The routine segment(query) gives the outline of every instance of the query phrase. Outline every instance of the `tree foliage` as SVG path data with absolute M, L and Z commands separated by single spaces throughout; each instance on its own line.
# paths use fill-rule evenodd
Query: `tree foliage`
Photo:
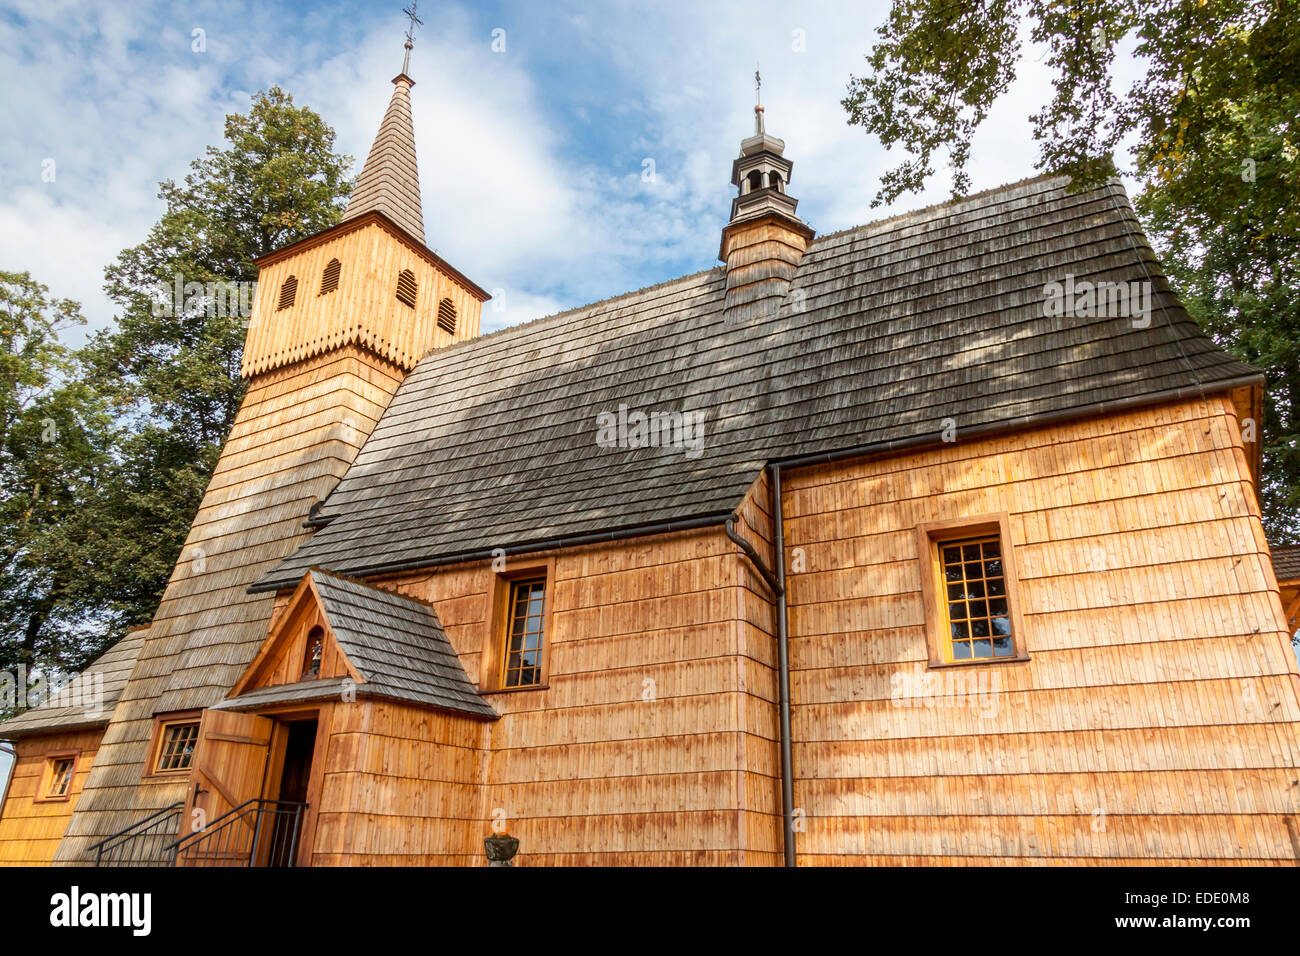
M 1042 109 L 1028 118 L 1040 147 L 1037 169 L 1071 176 L 1077 186 L 1091 185 L 1118 172 L 1139 178 L 1135 207 L 1188 309 L 1218 343 L 1265 372 L 1262 502 L 1271 539 L 1300 542 L 1300 221 L 1296 118 L 1300 116 L 1300 5 L 1294 0 L 1164 0 L 1157 2 L 1010 0 L 895 0 L 861 77 L 852 77 L 843 104 L 850 120 L 892 147 L 899 144 L 910 157 L 884 174 L 876 205 L 922 188 L 946 154 L 957 196 L 968 191 L 972 138 L 994 103 L 1014 82 L 1025 37 L 1041 50 L 1054 79 Z M 1146 71 L 1129 89 L 1117 90 L 1114 56 L 1123 43 Z M 1131 163 L 1117 165 L 1127 146 Z
M 86 570 L 91 558 L 88 547 L 90 504 L 98 495 L 111 442 L 110 420 L 101 400 L 88 386 L 75 380 L 76 359 L 59 340 L 60 333 L 85 322 L 76 303 L 50 296 L 48 289 L 24 273 L 0 272 L 0 636 L 0 671 L 23 665 L 77 665 L 88 649 L 80 638 L 83 612 L 99 613 L 85 603 L 89 590 Z

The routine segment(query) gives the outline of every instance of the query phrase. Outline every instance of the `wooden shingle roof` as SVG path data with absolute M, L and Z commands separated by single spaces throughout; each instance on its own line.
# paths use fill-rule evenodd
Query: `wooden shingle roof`
M 1227 355 L 1204 336 L 1172 295 L 1119 183 L 1073 194 L 1062 179 L 1044 177 L 817 239 L 804 255 L 784 303 L 769 318 L 732 325 L 723 318 L 724 272 L 718 268 L 430 352 L 409 375 L 349 471 L 322 507 L 323 528 L 253 589 L 291 587 L 311 565 L 358 575 L 432 563 L 486 550 L 731 512 L 765 463 L 858 448 L 883 450 L 936 442 L 949 425 L 958 437 L 1263 380 L 1257 371 Z M 698 456 L 683 448 L 603 447 L 597 443 L 597 416 L 620 408 L 703 413 L 704 437 Z M 1068 279 L 1153 283 L 1149 324 L 1120 317 L 1045 314 L 1045 285 Z
M 433 608 L 425 603 L 314 569 L 310 574 L 332 633 L 343 653 L 365 680 L 354 685 L 357 697 L 376 696 L 430 706 L 476 717 L 494 719 L 499 715 L 479 694 L 463 668 L 445 634 Z M 322 679 L 255 689 L 216 705 L 224 709 L 237 709 L 283 702 L 338 698 L 343 691 L 341 680 Z
M 413 83 L 404 73 L 394 79 L 395 88 L 391 100 L 341 221 L 346 221 L 372 211 L 382 212 L 421 242 L 425 242 L 413 125 L 409 92 Z
M 1283 546 L 1274 544 L 1271 548 L 1272 562 L 1276 577 L 1279 582 L 1287 582 L 1300 581 L 1300 545 Z
M 129 633 L 84 669 L 73 682 L 42 704 L 0 724 L 0 739 L 17 738 L 31 733 L 83 729 L 107 724 L 136 663 L 139 653 L 145 642 L 149 628 L 141 627 Z

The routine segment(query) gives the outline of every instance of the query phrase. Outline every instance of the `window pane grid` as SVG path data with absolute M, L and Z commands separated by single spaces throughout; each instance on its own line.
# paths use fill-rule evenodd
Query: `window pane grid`
M 509 596 L 506 652 L 503 664 L 503 687 L 529 686 L 541 683 L 541 643 L 544 614 L 545 579 L 513 582 Z
M 163 744 L 157 767 L 158 772 L 189 769 L 197 740 L 199 727 L 197 723 L 185 723 L 165 726 Z
M 951 660 L 955 661 L 1012 657 L 1015 653 L 999 536 L 939 542 L 945 612 Z
M 50 785 L 47 795 L 55 797 L 68 795 L 72 777 L 74 762 L 72 758 L 61 758 L 54 761 Z

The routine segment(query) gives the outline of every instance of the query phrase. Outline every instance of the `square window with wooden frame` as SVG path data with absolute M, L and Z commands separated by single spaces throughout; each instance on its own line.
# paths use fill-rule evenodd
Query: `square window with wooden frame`
M 536 689 L 546 687 L 549 661 L 550 587 L 553 580 L 552 560 L 527 562 L 505 573 L 495 575 L 491 595 L 492 611 L 489 636 L 481 664 L 483 678 L 480 683 L 484 691 L 502 691 Z
M 1006 514 L 919 525 L 918 550 L 920 557 L 930 666 L 960 665 L 1028 659 L 1019 604 L 1018 582 Z
M 148 771 L 148 775 L 171 775 L 188 773 L 192 765 L 194 753 L 199 738 L 200 717 L 198 712 L 188 712 L 182 715 L 156 718 L 151 762 Z
M 74 751 L 47 754 L 45 770 L 37 801 L 60 801 L 70 799 L 75 772 L 78 753 Z

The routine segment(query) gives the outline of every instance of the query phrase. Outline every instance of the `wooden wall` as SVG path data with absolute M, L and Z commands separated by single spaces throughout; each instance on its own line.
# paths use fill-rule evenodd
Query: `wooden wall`
M 344 226 L 294 248 L 289 256 L 266 263 L 260 272 L 241 366 L 246 377 L 357 342 L 408 371 L 431 349 L 478 336 L 482 303 L 470 289 L 435 264 L 412 243 L 386 226 L 371 220 L 358 220 L 355 229 Z M 395 299 L 398 274 L 406 268 L 412 271 L 418 284 L 414 310 Z M 458 311 L 454 335 L 437 327 L 437 307 L 443 298 L 450 298 Z M 320 296 L 322 274 L 327 263 L 336 257 L 341 264 L 337 290 Z M 298 282 L 294 304 L 282 310 L 277 308 L 283 282 L 292 274 Z
M 17 741 L 17 757 L 11 769 L 12 778 L 4 804 L 0 809 L 0 865 L 19 866 L 47 865 L 52 861 L 91 768 L 104 730 L 100 728 L 30 736 Z M 48 754 L 77 751 L 76 762 L 68 799 L 47 801 L 38 799 L 45 777 Z
M 1294 863 L 1300 856 L 1300 686 L 1231 401 L 1211 398 L 982 440 L 960 441 L 937 450 L 819 467 L 786 475 L 786 542 L 806 563 L 806 571 L 789 575 L 796 797 L 806 827 L 797 840 L 800 864 L 1175 863 Z M 915 528 L 919 523 L 1008 511 L 1031 660 L 978 666 L 965 674 L 985 678 L 984 694 L 931 702 L 977 706 L 901 706 L 891 699 L 897 675 L 919 676 L 928 670 Z
M 486 724 L 478 719 L 363 698 L 353 703 L 335 702 L 330 709 L 327 747 L 315 817 L 312 865 L 423 866 L 475 865 L 483 860 L 482 840 L 488 829 L 479 818 L 480 786 L 485 767 Z
M 1109 863 L 1293 863 L 1300 855 L 1300 684 L 1231 402 L 1214 397 L 891 457 L 844 462 L 788 473 L 785 479 L 799 859 L 800 864 Z M 589 546 L 514 561 L 553 557 L 548 687 L 487 695 L 502 717 L 491 724 L 385 701 L 332 705 L 314 805 L 313 864 L 484 863 L 480 842 L 498 818 L 521 840 L 519 864 L 778 865 L 781 851 L 773 601 L 764 584 L 734 543 L 718 528 Z M 99 756 L 62 856 L 176 796 L 138 782 L 151 711 L 213 703 L 249 661 L 287 597 L 246 596 L 242 588 L 265 565 L 247 561 L 262 533 L 256 512 L 224 511 L 239 480 L 277 484 L 277 470 L 242 454 L 250 433 L 278 434 L 291 447 L 294 433 L 241 417 L 192 533 L 198 541 L 233 536 L 197 578 L 175 578 Z M 1006 511 L 1018 569 L 1029 661 L 961 669 L 986 680 L 975 706 L 898 706 L 894 680 L 927 672 L 916 525 Z M 485 561 L 370 581 L 432 602 L 471 680 L 479 679 L 495 572 Z M 766 479 L 759 479 L 740 508 L 740 529 L 770 560 L 772 532 Z M 245 407 L 270 409 L 291 384 L 272 375 Z M 289 540 L 274 533 L 260 554 L 283 550 Z
M 717 528 L 574 549 L 556 554 L 548 688 L 488 694 L 502 720 L 482 726 L 487 756 L 479 762 L 479 785 L 468 854 L 482 863 L 481 839 L 498 818 L 521 840 L 519 865 L 577 864 L 677 865 L 766 863 L 780 853 L 777 815 L 774 649 L 762 635 L 773 619 L 762 607 L 764 597 L 738 549 Z M 390 581 L 406 593 L 432 602 L 470 678 L 478 681 L 488 617 L 492 568 L 486 563 L 439 569 Z M 455 766 L 468 766 L 470 741 L 435 721 L 430 740 L 435 748 L 454 747 Z M 761 508 L 751 503 L 745 511 L 763 524 Z
M 742 587 L 737 589 L 738 611 L 737 683 L 744 695 L 737 700 L 743 747 L 743 851 L 744 865 L 780 866 L 783 862 L 779 719 L 779 690 L 777 664 L 775 596 L 751 562 L 741 559 Z M 771 486 L 765 471 L 749 492 L 737 513 L 741 520 L 735 530 L 754 545 L 770 571 L 775 568 L 774 529 L 771 512 Z

